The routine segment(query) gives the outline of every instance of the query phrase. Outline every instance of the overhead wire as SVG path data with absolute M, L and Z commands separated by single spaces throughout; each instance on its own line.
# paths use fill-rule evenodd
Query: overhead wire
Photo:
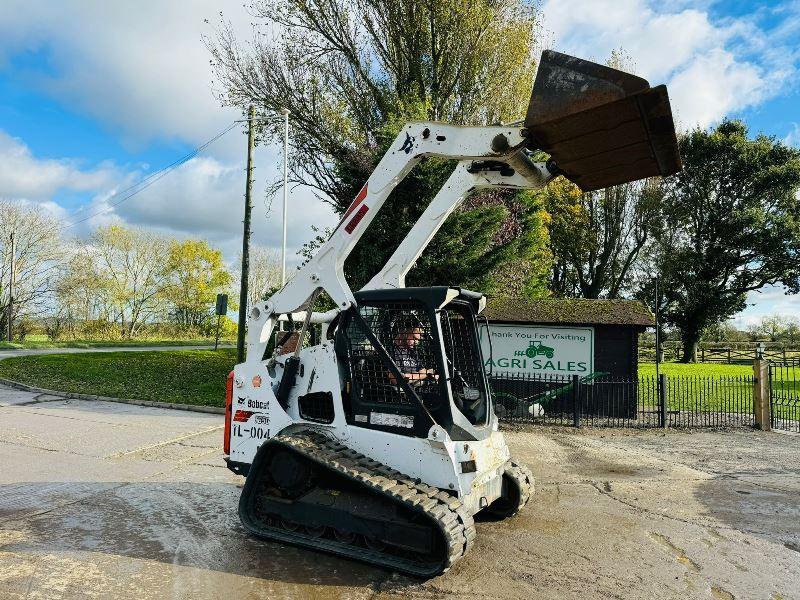
M 234 121 L 230 125 L 213 137 L 187 154 L 183 156 L 166 166 L 152 173 L 136 183 L 122 190 L 111 195 L 107 200 L 119 198 L 108 206 L 87 216 L 67 224 L 62 228 L 67 229 L 100 215 L 108 212 L 147 188 L 199 154 L 209 146 L 229 132 L 237 126 L 238 122 Z

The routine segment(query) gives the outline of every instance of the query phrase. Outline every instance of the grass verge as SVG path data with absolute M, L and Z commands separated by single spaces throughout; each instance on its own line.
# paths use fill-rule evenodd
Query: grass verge
M 35 386 L 60 391 L 93 394 L 123 398 L 223 407 L 226 376 L 236 362 L 235 349 L 226 348 L 218 351 L 204 350 L 83 353 L 13 357 L 0 361 L 0 377 Z M 752 401 L 752 383 L 746 378 L 752 375 L 752 367 L 743 365 L 661 363 L 660 371 L 673 379 L 668 397 L 670 410 L 710 410 L 747 411 Z M 773 381 L 773 385 L 789 395 L 800 393 L 800 381 L 793 379 Z M 655 375 L 655 364 L 640 363 L 639 376 L 648 377 Z M 655 400 L 641 386 L 639 394 L 647 393 L 648 398 L 639 398 L 640 403 L 652 404 Z
M 207 350 L 82 353 L 13 357 L 0 361 L 0 377 L 30 385 L 58 391 L 93 394 L 113 397 L 223 407 L 226 377 L 236 361 L 236 349 L 221 349 L 216 352 Z

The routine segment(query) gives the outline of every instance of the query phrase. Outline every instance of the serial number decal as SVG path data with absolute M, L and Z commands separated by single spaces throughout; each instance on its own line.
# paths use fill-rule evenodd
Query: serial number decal
M 409 415 L 399 415 L 397 414 L 370 412 L 370 423 L 383 426 L 413 428 L 414 422 L 414 417 Z
M 246 427 L 239 425 L 235 425 L 233 428 L 233 434 L 238 437 L 248 437 L 252 439 L 264 440 L 270 438 L 269 428 L 265 429 L 256 426 Z

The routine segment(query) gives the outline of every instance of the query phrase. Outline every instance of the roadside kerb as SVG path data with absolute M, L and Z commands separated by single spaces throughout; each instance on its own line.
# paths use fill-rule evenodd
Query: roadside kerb
M 11 380 L 0 378 L 0 384 L 25 391 L 68 399 L 77 399 L 91 401 L 96 401 L 111 402 L 159 408 L 171 409 L 216 414 L 225 414 L 224 408 L 220 407 L 216 407 L 152 401 L 133 399 L 126 399 L 89 394 L 58 391 L 32 386 Z

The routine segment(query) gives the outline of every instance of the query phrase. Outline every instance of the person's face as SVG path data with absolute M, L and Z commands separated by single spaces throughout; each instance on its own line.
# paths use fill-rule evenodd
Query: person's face
M 400 332 L 397 338 L 398 345 L 409 348 L 416 347 L 422 339 L 422 330 L 419 328 L 412 328 Z

